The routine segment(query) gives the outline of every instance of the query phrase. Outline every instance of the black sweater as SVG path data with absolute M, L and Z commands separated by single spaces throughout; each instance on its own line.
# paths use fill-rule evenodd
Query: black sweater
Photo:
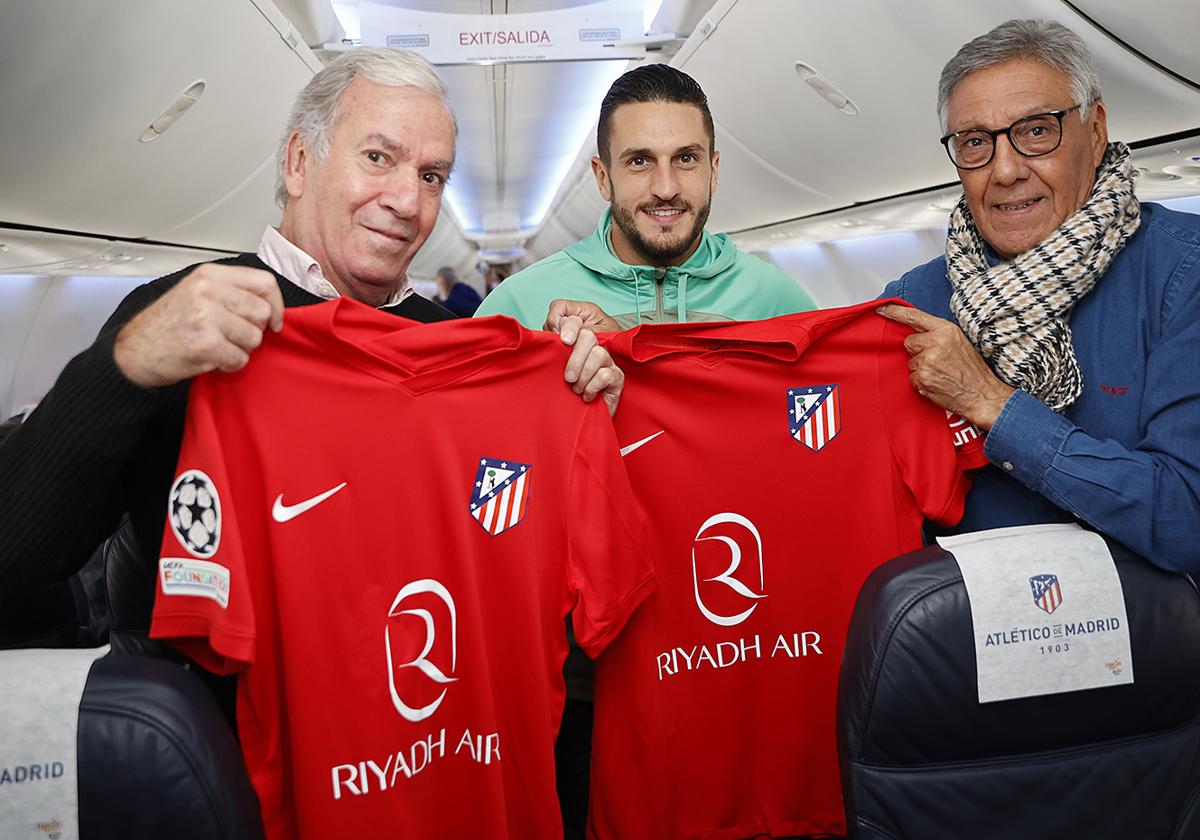
M 0 445 L 0 591 L 31 589 L 65 579 L 82 567 L 97 547 L 115 530 L 123 513 L 128 512 L 143 574 L 133 586 L 136 591 L 123 593 L 126 630 L 147 630 L 154 597 L 155 570 L 166 514 L 167 498 L 180 448 L 189 383 L 148 390 L 127 380 L 116 365 L 113 356 L 114 338 L 125 323 L 190 273 L 196 265 L 133 289 L 103 326 L 94 344 L 67 363 L 54 386 L 21 428 Z M 452 319 L 454 315 L 416 294 L 382 310 L 424 323 Z M 276 274 L 285 307 L 306 306 L 323 301 Z M 256 255 L 246 254 L 217 262 L 270 270 Z

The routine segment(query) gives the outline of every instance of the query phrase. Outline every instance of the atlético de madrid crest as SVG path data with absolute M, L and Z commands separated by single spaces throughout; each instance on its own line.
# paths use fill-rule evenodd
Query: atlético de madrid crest
M 469 506 L 470 513 L 489 534 L 495 536 L 518 524 L 525 514 L 530 493 L 531 465 L 508 460 L 492 458 L 480 458 Z
M 1062 602 L 1063 598 L 1060 584 L 1056 575 L 1050 574 L 1034 575 L 1029 578 L 1034 604 L 1048 614 L 1053 613 Z
M 802 386 L 788 389 L 790 435 L 797 441 L 814 451 L 819 451 L 840 432 L 840 396 L 838 384 L 812 386 Z

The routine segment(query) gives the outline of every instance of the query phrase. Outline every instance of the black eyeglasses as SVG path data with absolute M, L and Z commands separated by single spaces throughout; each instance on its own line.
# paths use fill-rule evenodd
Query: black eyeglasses
M 1066 109 L 1033 115 L 1017 121 L 1007 128 L 994 130 L 974 129 L 953 132 L 940 138 L 953 164 L 960 169 L 969 170 L 984 167 L 993 160 L 998 136 L 1006 134 L 1014 150 L 1025 157 L 1035 157 L 1049 154 L 1058 148 L 1062 140 L 1062 125 L 1064 116 L 1080 109 L 1082 105 L 1078 104 Z

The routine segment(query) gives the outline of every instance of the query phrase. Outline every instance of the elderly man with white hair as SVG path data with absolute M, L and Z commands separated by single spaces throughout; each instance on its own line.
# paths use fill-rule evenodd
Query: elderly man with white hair
M 193 266 L 134 289 L 107 321 L 93 345 L 69 362 L 52 390 L 24 425 L 0 447 L 0 545 L 0 590 L 30 589 L 61 581 L 80 568 L 128 514 L 139 560 L 130 575 L 141 579 L 123 585 L 113 636 L 113 647 L 144 648 L 153 603 L 155 571 L 191 377 L 210 371 L 235 371 L 245 366 L 268 330 L 281 330 L 286 310 L 344 296 L 411 320 L 435 323 L 455 316 L 414 292 L 407 275 L 410 263 L 434 227 L 455 156 L 456 126 L 443 84 L 428 61 L 403 50 L 362 48 L 347 52 L 316 75 L 297 97 L 280 145 L 277 199 L 284 211 L 280 226 L 267 228 L 256 252 Z M 613 411 L 623 378 L 589 330 L 578 331 L 564 377 L 586 402 L 602 396 Z
M 1107 138 L 1107 111 L 1091 55 L 1081 38 L 1059 23 L 1014 19 L 965 44 L 943 69 L 937 100 L 944 145 L 962 183 L 963 195 L 950 219 L 945 255 L 913 270 L 888 286 L 884 295 L 905 298 L 919 309 L 885 306 L 882 313 L 917 330 L 907 341 L 913 388 L 987 432 L 986 451 L 992 466 L 977 474 L 958 532 L 1041 522 L 1081 521 L 1169 570 L 1200 570 L 1200 381 L 1195 372 L 1200 352 L 1200 218 L 1136 200 L 1130 148 Z

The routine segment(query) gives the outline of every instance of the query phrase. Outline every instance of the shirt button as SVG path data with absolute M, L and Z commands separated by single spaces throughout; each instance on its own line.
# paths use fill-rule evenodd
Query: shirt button
M 1014 467 L 1010 461 L 1004 461 L 1001 466 L 1006 471 L 1012 471 Z

